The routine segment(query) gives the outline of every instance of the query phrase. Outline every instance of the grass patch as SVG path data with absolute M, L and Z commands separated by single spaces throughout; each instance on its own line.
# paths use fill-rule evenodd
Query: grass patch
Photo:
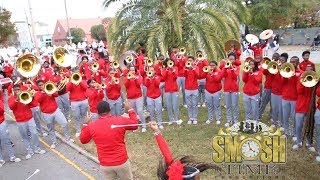
M 211 147 L 211 140 L 217 133 L 220 127 L 223 127 L 226 122 L 225 108 L 222 108 L 222 121 L 220 125 L 213 123 L 209 125 L 205 124 L 207 117 L 207 108 L 200 107 L 198 117 L 198 125 L 185 125 L 188 118 L 187 109 L 182 107 L 180 109 L 180 118 L 185 122 L 180 126 L 175 125 L 169 126 L 165 126 L 165 128 L 162 132 L 169 145 L 174 157 L 185 155 L 194 155 L 199 161 L 212 162 L 211 155 L 213 151 Z M 126 133 L 126 142 L 130 161 L 132 165 L 134 175 L 134 179 L 150 180 L 157 179 L 156 174 L 157 165 L 161 156 L 154 137 L 149 128 L 146 134 L 139 131 Z M 319 179 L 320 169 L 320 165 L 315 162 L 316 153 L 311 153 L 306 150 L 306 148 L 296 151 L 291 150 L 292 144 L 291 140 L 288 140 L 287 147 L 287 162 L 285 166 L 285 179 Z M 93 142 L 83 146 L 77 139 L 76 143 L 91 153 L 96 154 L 96 148 Z M 242 92 L 239 99 L 239 120 L 244 119 L 244 112 Z M 214 179 L 215 175 L 213 170 L 208 172 L 201 174 L 201 179 Z M 269 112 L 269 107 L 268 105 L 262 121 L 270 126 L 271 124 L 267 118 L 267 112 Z M 74 121 L 72 121 L 70 125 L 71 134 L 75 135 Z M 168 116 L 166 110 L 163 113 L 163 121 L 168 121 Z M 320 70 L 320 66 L 318 63 L 316 69 Z M 241 92 L 243 85 L 241 81 L 240 90 Z M 62 132 L 59 126 L 58 131 Z M 249 177 L 243 179 L 253 179 Z M 243 177 L 239 177 L 240 180 Z

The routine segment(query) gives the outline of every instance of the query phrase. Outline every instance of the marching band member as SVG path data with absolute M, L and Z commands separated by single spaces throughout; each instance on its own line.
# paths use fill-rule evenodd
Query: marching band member
M 80 65 L 81 63 L 79 70 L 80 74 L 82 74 L 83 81 L 84 80 L 86 80 L 91 78 L 91 74 L 90 65 L 88 61 L 88 56 L 83 56 L 81 57 L 81 61 Z
M 106 87 L 107 100 L 110 106 L 111 110 L 111 114 L 117 116 L 121 115 L 122 111 L 123 99 L 121 95 L 121 85 L 118 78 L 118 82 L 116 82 L 115 78 L 115 70 L 113 69 L 109 69 L 109 77 L 110 77 Z
M 224 96 L 226 107 L 227 118 L 227 122 L 224 126 L 228 126 L 238 122 L 238 117 L 239 113 L 238 109 L 239 93 L 239 85 L 238 78 L 240 71 L 240 70 L 239 66 L 235 66 L 234 64 L 236 59 L 236 54 L 232 53 L 231 53 L 229 54 L 228 55 L 229 67 L 224 66 L 222 69 L 222 77 L 225 78 L 224 83 Z M 233 112 L 233 122 L 232 119 L 232 110 Z
M 271 73 L 266 69 L 265 70 L 264 68 L 263 73 L 265 76 L 265 81 L 264 86 L 261 103 L 259 109 L 259 119 L 261 119 L 264 113 L 266 107 L 269 102 L 270 102 L 271 98 L 272 80 L 273 77 Z M 279 53 L 274 53 L 272 57 L 273 60 L 277 62 L 278 62 L 280 57 Z M 270 104 L 270 111 L 268 120 L 269 118 L 270 120 L 272 112 L 271 103 Z
M 37 92 L 35 96 L 36 100 L 40 105 L 40 109 L 42 113 L 44 120 L 44 121 L 47 125 L 49 134 L 52 141 L 52 145 L 50 147 L 54 149 L 56 147 L 57 141 L 55 133 L 55 122 L 57 122 L 63 128 L 66 141 L 73 142 L 74 142 L 74 140 L 70 138 L 68 123 L 65 117 L 60 109 L 59 109 L 55 99 L 58 95 L 57 91 L 53 94 L 47 94 L 45 91 L 44 82 L 43 80 L 39 80 L 38 79 L 37 84 L 39 88 L 41 90 Z
M 103 90 L 102 89 L 97 83 L 94 79 L 89 79 L 88 81 L 87 79 L 88 88 L 86 91 L 86 95 L 88 98 L 90 110 L 90 114 L 91 114 L 92 121 L 95 121 L 97 118 L 98 120 L 98 113 L 97 106 L 99 102 L 103 100 L 104 96 Z
M 178 68 L 174 66 L 166 66 L 168 67 L 162 69 L 162 77 L 164 80 L 165 81 L 164 86 L 166 103 L 168 114 L 169 120 L 170 122 L 177 121 L 179 118 L 179 91 L 177 82 L 178 72 Z M 168 58 L 164 61 L 166 65 L 168 61 L 174 61 Z M 170 126 L 173 123 L 169 123 Z
M 75 136 L 78 137 L 79 137 L 81 129 L 81 126 L 84 120 L 84 116 L 85 117 L 88 110 L 88 101 L 86 96 L 87 84 L 85 80 L 81 80 L 79 83 L 68 82 L 66 86 L 66 91 L 70 93 L 70 96 L 71 108 L 74 113 L 74 117 L 76 126 L 76 132 Z
M 209 64 L 209 69 L 210 69 L 206 76 L 206 83 L 205 88 L 206 100 L 208 107 L 208 119 L 205 123 L 209 124 L 212 122 L 213 118 L 213 114 L 215 111 L 216 119 L 216 124 L 220 124 L 221 122 L 221 107 L 222 83 L 221 85 L 222 76 L 221 71 L 218 69 L 216 61 L 211 61 Z
M 305 120 L 305 118 L 309 110 L 311 102 L 312 93 L 313 87 L 307 87 L 303 86 L 301 82 L 299 80 L 297 83 L 297 96 L 296 107 L 295 112 L 296 112 L 295 116 L 296 124 L 296 128 L 297 140 L 295 144 L 293 147 L 294 150 L 301 148 L 302 146 L 303 134 L 302 136 L 303 127 Z M 312 143 L 308 137 L 307 140 L 306 146 L 310 152 L 315 152 L 315 148 L 313 147 Z M 314 70 L 311 64 L 306 66 L 306 71 L 309 70 L 313 71 Z
M 316 95 L 318 98 L 317 104 L 317 108 L 314 116 L 315 121 L 316 133 L 316 142 L 317 146 L 318 154 L 316 158 L 317 161 L 320 162 L 320 87 L 319 82 L 316 90 Z
M 97 61 L 99 65 L 99 69 L 105 71 L 103 72 L 108 72 L 109 68 L 110 70 L 110 65 L 109 56 L 100 56 L 104 54 L 102 53 L 103 54 L 99 53 L 99 60 Z
M 300 79 L 301 73 L 300 69 L 298 67 L 299 63 L 299 59 L 297 56 L 293 56 L 290 60 L 290 63 L 294 65 L 295 71 L 294 75 L 290 78 L 288 78 L 282 77 L 282 110 L 283 126 L 285 130 L 285 135 L 288 137 L 292 135 L 293 141 L 296 141 L 295 118 L 295 114 L 297 95 L 297 83 Z M 293 127 L 293 131 L 291 134 L 290 129 L 290 121 L 289 119 L 291 115 Z
M 259 119 L 259 107 L 260 83 L 262 83 L 262 73 L 259 69 L 258 64 L 258 62 L 254 60 L 251 60 L 248 65 L 249 69 L 248 72 L 243 71 L 242 80 L 244 82 L 243 91 L 243 99 L 245 107 L 245 114 L 246 120 L 250 120 L 250 114 L 252 114 L 253 118 L 253 120 L 258 121 Z
M 185 67 L 185 80 L 186 84 L 185 87 L 186 99 L 189 117 L 188 124 L 192 124 L 192 122 L 195 126 L 197 124 L 198 112 L 198 87 L 199 67 L 195 65 L 194 61 L 194 57 L 190 56 L 188 58 L 187 64 L 189 61 L 192 65 L 188 67 Z
M 281 126 L 283 126 L 282 109 L 282 85 L 281 80 L 282 82 L 282 77 L 280 74 L 280 72 L 276 73 L 278 74 L 273 74 L 272 77 L 272 81 L 271 98 L 272 114 L 273 126 L 279 126 L 282 131 L 285 129 Z M 288 56 L 288 54 L 286 53 L 282 53 L 280 56 L 279 61 L 280 65 L 286 62 L 287 62 Z
M 47 77 L 45 78 L 49 78 L 53 73 L 53 69 L 50 65 L 49 61 L 44 61 L 42 68 L 40 71 L 41 75 Z
M 265 40 L 265 41 L 262 45 L 259 43 L 253 45 L 251 44 L 249 45 L 249 49 L 253 50 L 254 54 L 254 58 L 255 58 L 260 55 L 261 57 L 263 54 L 263 50 L 266 46 L 268 44 L 268 40 Z
M 26 149 L 28 153 L 26 156 L 26 159 L 30 159 L 34 153 L 39 154 L 43 154 L 47 151 L 41 149 L 40 146 L 39 139 L 37 133 L 36 126 L 32 113 L 30 106 L 30 104 L 26 105 L 20 102 L 19 100 L 19 96 L 21 92 L 21 90 L 20 85 L 16 84 L 13 88 L 14 95 L 9 98 L 8 103 L 11 110 L 12 110 L 16 120 L 19 131 L 24 143 Z M 29 131 L 31 135 L 31 139 L 29 138 L 28 133 Z M 31 142 L 34 147 L 34 151 L 31 146 Z
M 185 107 L 187 107 L 186 103 L 185 90 L 185 83 L 184 70 L 185 64 L 188 59 L 188 57 L 183 55 L 178 55 L 177 59 L 178 75 L 177 81 L 178 85 L 178 89 L 182 91 L 183 105 Z
M 7 151 L 9 156 L 9 160 L 12 162 L 19 162 L 22 160 L 14 155 L 14 152 L 9 135 L 7 132 L 8 130 L 8 126 L 5 120 L 5 116 L 4 111 L 5 113 L 4 104 L 2 100 L 0 100 L 0 145 L 2 145 L 2 147 L 5 147 Z M 2 150 L 5 148 L 0 148 L 0 167 L 2 167 L 5 163 L 2 153 Z
M 303 71 L 306 71 L 307 66 L 310 65 L 311 65 L 314 70 L 315 71 L 316 71 L 315 66 L 315 64 L 309 60 L 310 55 L 310 51 L 304 51 L 302 54 L 303 61 L 299 64 L 299 68 Z
M 160 129 L 163 129 L 162 122 L 162 103 L 161 96 L 160 85 L 161 77 L 157 76 L 153 67 L 150 67 L 148 71 L 152 73 L 149 77 L 148 73 L 144 83 L 145 84 L 147 88 L 147 108 L 150 114 L 151 119 L 155 119 L 155 115 L 157 116 L 157 120 Z
M 130 103 L 134 109 L 137 113 L 141 122 L 141 123 L 145 124 L 145 118 L 143 110 L 143 100 L 141 86 L 143 80 L 142 78 L 137 72 L 135 68 L 135 67 L 130 65 L 129 68 L 129 72 L 125 78 L 125 81 L 124 79 L 127 94 L 127 98 Z M 142 127 L 142 132 L 146 132 L 146 125 L 145 125 L 143 126 Z
M 208 61 L 206 59 L 202 58 L 197 58 L 195 63 L 198 67 L 199 71 L 198 82 L 198 107 L 203 106 L 201 107 L 205 107 L 205 87 L 206 81 L 205 83 L 206 77 L 206 73 L 202 71 L 204 66 L 208 66 Z M 202 51 L 198 50 L 196 53 L 196 57 L 197 56 L 201 54 L 202 56 Z
M 12 66 L 8 61 L 9 60 L 4 60 L 4 62 L 2 66 L 3 68 L 3 72 L 5 73 L 5 77 L 11 78 L 11 77 L 13 73 L 14 68 Z
M 89 79 L 94 79 L 95 81 L 96 82 L 100 84 L 102 83 L 102 77 L 106 77 L 107 75 L 104 70 L 99 70 L 101 69 L 95 70 L 91 68 L 90 67 L 91 71 L 91 78 Z M 99 67 L 100 69 L 100 66 Z
M 105 177 L 105 179 L 114 179 L 129 180 L 133 179 L 131 167 L 128 156 L 125 139 L 125 135 L 127 131 L 132 130 L 136 130 L 139 126 L 133 126 L 121 128 L 111 128 L 112 125 L 127 124 L 134 124 L 138 123 L 137 115 L 129 103 L 127 101 L 125 104 L 126 109 L 128 110 L 129 118 L 127 118 L 120 116 L 114 116 L 110 114 L 110 108 L 109 104 L 105 101 L 101 101 L 98 105 L 97 110 L 98 108 L 99 119 L 93 122 L 90 122 L 90 117 L 87 117 L 84 125 L 81 131 L 80 140 L 82 144 L 86 144 L 93 140 L 96 146 L 101 171 Z
M 155 72 L 158 77 L 161 77 L 160 85 L 161 95 L 162 101 L 160 102 L 164 102 L 164 98 L 163 98 L 165 93 L 164 90 L 165 81 L 162 76 L 161 72 L 162 68 L 166 66 L 165 63 L 165 59 L 163 55 L 159 55 L 158 60 L 159 61 L 155 64 L 154 68 Z M 165 103 L 162 103 L 163 107 Z
M 58 92 L 58 96 L 56 97 L 55 98 L 59 108 L 61 110 L 68 121 L 69 122 L 71 121 L 70 116 L 70 105 L 69 94 L 66 90 L 66 86 L 65 86 L 60 90 Z M 51 82 L 53 82 L 58 86 L 62 83 L 64 78 L 70 78 L 71 73 L 68 69 L 64 68 L 62 72 L 58 66 L 54 67 L 54 72 L 49 78 Z
M 172 156 L 170 149 L 167 143 L 163 137 L 156 122 L 153 121 L 149 123 L 150 128 L 153 130 L 155 138 L 156 138 L 157 144 L 163 156 L 164 160 L 160 160 L 160 162 L 157 171 L 158 178 L 161 180 L 199 180 L 200 178 L 200 172 L 210 169 L 221 171 L 221 168 L 218 167 L 212 164 L 211 164 L 196 162 L 195 159 L 189 156 L 184 156 L 178 159 L 174 159 Z

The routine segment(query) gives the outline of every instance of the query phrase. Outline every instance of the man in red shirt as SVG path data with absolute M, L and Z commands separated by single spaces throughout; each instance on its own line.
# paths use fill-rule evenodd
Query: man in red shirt
M 36 126 L 30 106 L 30 104 L 26 105 L 20 102 L 18 98 L 21 92 L 21 90 L 20 85 L 16 84 L 13 88 L 14 95 L 9 98 L 8 103 L 11 110 L 12 110 L 16 120 L 20 134 L 23 140 L 26 149 L 28 153 L 26 156 L 26 159 L 30 159 L 34 154 L 35 153 L 39 154 L 43 154 L 47 151 L 41 149 L 39 139 L 37 133 Z M 28 135 L 28 131 L 30 132 L 31 136 L 31 143 Z M 36 148 L 32 149 L 31 144 Z
M 58 95 L 57 91 L 54 94 L 50 95 L 45 93 L 44 90 L 44 82 L 43 80 L 39 80 L 38 79 L 37 84 L 39 88 L 41 90 L 37 92 L 35 96 L 37 102 L 39 103 L 40 107 L 44 120 L 47 125 L 49 134 L 52 141 L 52 143 L 51 148 L 55 149 L 57 142 L 55 132 L 55 122 L 57 122 L 63 128 L 66 141 L 72 142 L 73 144 L 74 140 L 70 138 L 68 123 L 65 117 L 60 109 L 59 109 L 55 99 Z
M 103 100 L 104 96 L 103 90 L 100 88 L 102 87 L 98 87 L 98 84 L 92 79 L 87 80 L 88 88 L 86 91 L 86 96 L 87 96 L 89 101 L 90 113 L 93 121 L 97 120 L 98 119 L 97 106 L 99 102 Z
M 318 82 L 318 86 L 316 91 L 316 95 L 318 98 L 317 104 L 317 108 L 314 116 L 316 129 L 316 141 L 318 153 L 317 158 L 316 156 L 316 161 L 319 162 L 320 162 L 320 87 Z
M 118 78 L 116 77 L 115 76 L 115 70 L 113 69 L 109 69 L 109 77 L 110 77 L 107 83 L 106 91 L 105 92 L 107 95 L 107 100 L 110 106 L 112 115 L 121 115 L 122 111 L 123 103 L 123 99 L 121 95 L 122 95 L 121 93 L 122 83 L 119 82 L 118 85 L 115 81 L 114 78 Z
M 129 114 L 129 118 L 118 116 L 114 116 L 110 114 L 110 108 L 109 103 L 105 101 L 101 101 L 98 105 L 97 110 L 98 108 L 99 119 L 93 122 L 89 123 L 91 117 L 87 117 L 86 123 L 83 126 L 81 131 L 80 140 L 82 144 L 87 144 L 92 138 L 97 147 L 97 151 L 99 162 L 100 160 L 101 169 L 106 179 L 116 179 L 118 176 L 121 180 L 128 179 L 132 180 L 133 178 L 131 167 L 128 158 L 125 141 L 124 140 L 125 134 L 127 130 L 136 130 L 139 126 L 132 126 L 117 128 L 110 127 L 113 125 L 134 124 L 138 123 L 137 115 L 129 103 L 125 101 L 125 106 Z
M 311 66 L 314 70 L 315 71 L 316 71 L 315 66 L 315 64 L 309 60 L 310 55 L 310 51 L 304 51 L 302 54 L 303 61 L 299 64 L 299 68 L 303 71 L 306 71 L 307 66 L 310 65 L 311 65 Z

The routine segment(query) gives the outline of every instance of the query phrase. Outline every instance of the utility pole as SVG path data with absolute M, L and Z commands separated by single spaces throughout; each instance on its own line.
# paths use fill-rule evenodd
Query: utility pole
M 68 34 L 67 38 L 69 39 L 69 45 L 73 44 L 72 43 L 72 41 L 71 34 L 69 24 L 69 20 L 67 8 L 66 0 L 64 0 L 65 11 L 66 15 L 67 22 Z
M 32 34 L 33 40 L 35 47 L 36 55 L 39 55 L 39 47 L 38 42 L 36 36 L 35 29 L 35 25 L 34 23 L 32 11 L 31 0 L 28 0 L 29 7 L 30 17 L 31 22 Z

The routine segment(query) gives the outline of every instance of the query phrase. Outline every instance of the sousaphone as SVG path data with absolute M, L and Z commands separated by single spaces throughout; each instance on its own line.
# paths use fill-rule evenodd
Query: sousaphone
M 41 68 L 41 65 L 39 60 L 35 55 L 31 54 L 25 54 L 21 56 L 17 59 L 16 63 L 16 68 L 19 73 L 24 77 L 28 78 L 36 76 L 39 72 Z
M 259 35 L 260 39 L 265 40 L 270 39 L 268 38 L 272 37 L 273 33 L 273 30 L 269 29 L 266 29 L 268 30 L 265 30 Z
M 247 34 L 245 38 L 248 42 L 252 45 L 259 43 L 259 38 L 256 36 L 252 34 Z

